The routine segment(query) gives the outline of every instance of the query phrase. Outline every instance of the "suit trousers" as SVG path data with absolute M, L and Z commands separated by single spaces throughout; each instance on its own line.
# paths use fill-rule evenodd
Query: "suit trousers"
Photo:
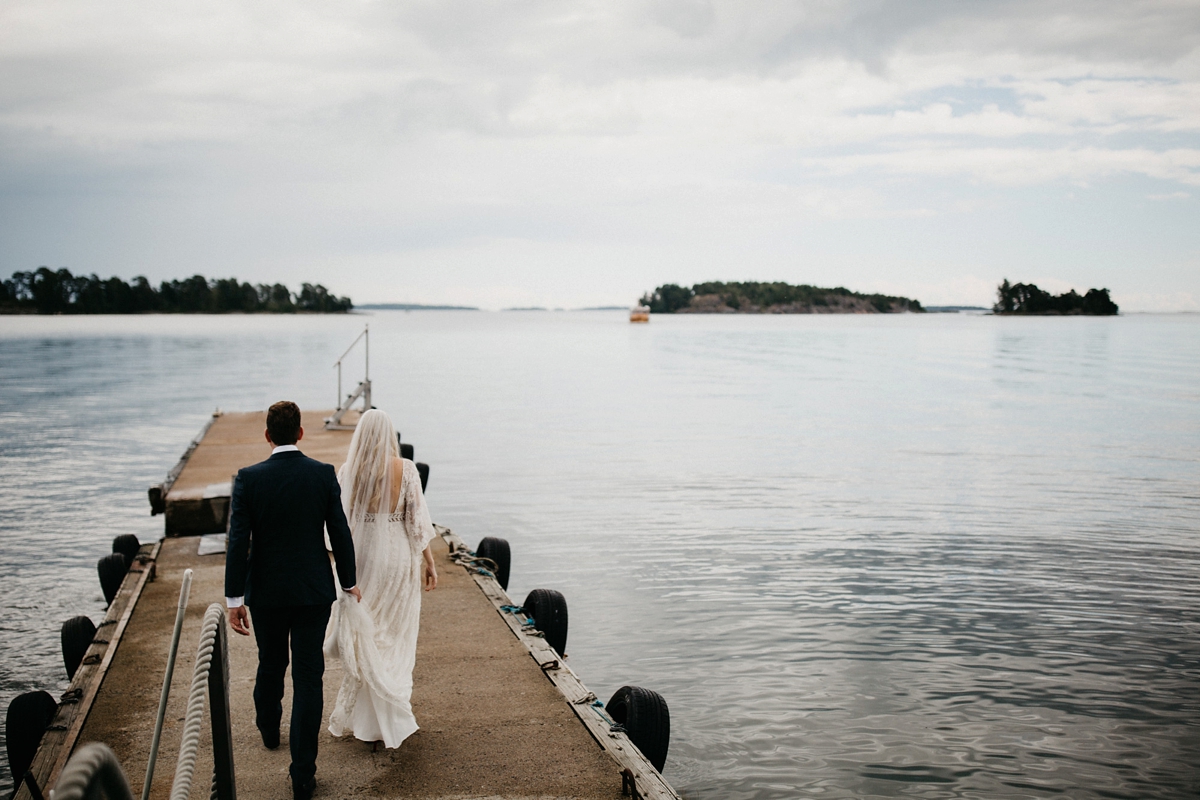
M 303 783 L 315 775 L 319 732 L 323 716 L 323 684 L 324 662 L 323 643 L 331 608 L 330 604 L 272 607 L 251 607 L 251 612 L 259 658 L 254 694 L 257 727 L 262 731 L 278 731 L 281 724 L 285 674 L 289 663 L 289 637 L 291 653 L 293 696 L 289 738 L 291 758 L 290 774 L 294 782 Z

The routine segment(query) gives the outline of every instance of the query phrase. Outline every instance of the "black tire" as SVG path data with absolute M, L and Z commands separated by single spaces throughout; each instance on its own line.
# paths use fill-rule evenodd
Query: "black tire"
M 148 487 L 148 498 L 150 503 L 152 516 L 165 513 L 165 503 L 161 485 Z
M 97 567 L 102 590 L 107 604 L 111 604 L 119 589 L 129 568 L 130 563 L 122 553 L 113 553 L 99 560 Z
M 668 707 L 661 695 L 654 691 L 635 686 L 624 686 L 616 691 L 606 706 L 607 713 L 626 730 L 628 737 L 657 770 L 662 771 L 669 747 L 670 733 L 670 720 Z
M 429 467 L 427 464 L 418 462 L 416 466 L 420 476 L 422 489 L 422 493 L 424 493 L 428 482 L 429 474 Z
M 485 537 L 479 544 L 475 551 L 477 556 L 490 559 L 496 563 L 497 568 L 495 574 L 497 580 L 503 589 L 507 590 L 510 574 L 511 559 L 509 543 L 505 539 L 496 537 Z
M 548 644 L 561 656 L 565 653 L 568 630 L 568 610 L 564 596 L 556 590 L 542 589 L 534 589 L 526 598 L 523 605 L 526 614 L 534 620 L 535 627 L 544 634 Z
M 124 534 L 114 538 L 112 545 L 112 552 L 125 555 L 127 562 L 131 564 L 136 558 L 140 549 L 140 542 L 135 534 Z
M 411 444 L 400 443 L 400 452 L 401 458 L 412 460 L 414 459 L 414 446 Z
M 96 627 L 90 618 L 86 616 L 76 616 L 64 622 L 61 631 L 61 642 L 64 664 L 69 680 L 73 678 L 86 653 L 96 633 Z
M 34 691 L 19 695 L 13 699 L 7 710 L 5 728 L 7 754 L 14 786 L 19 787 L 25 774 L 29 770 L 43 735 L 56 714 L 57 704 L 53 697 L 45 691 Z

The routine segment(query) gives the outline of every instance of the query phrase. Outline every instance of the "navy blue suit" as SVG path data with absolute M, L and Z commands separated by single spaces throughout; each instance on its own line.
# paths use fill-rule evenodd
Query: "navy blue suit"
M 341 586 L 348 589 L 356 585 L 355 557 L 351 533 L 344 514 L 334 467 L 307 457 L 298 451 L 287 451 L 239 471 L 232 489 L 230 529 L 226 560 L 225 592 L 227 597 L 243 596 L 251 611 L 260 660 L 255 685 L 256 723 L 266 739 L 279 732 L 290 638 L 293 686 L 293 703 L 290 728 L 291 776 L 298 785 L 315 775 L 318 736 L 323 714 L 324 633 L 337 591 L 323 536 L 327 529 Z

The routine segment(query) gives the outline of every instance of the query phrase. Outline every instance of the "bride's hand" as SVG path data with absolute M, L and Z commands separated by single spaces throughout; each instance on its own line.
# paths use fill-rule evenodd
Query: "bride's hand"
M 436 570 L 433 564 L 426 562 L 424 570 L 425 591 L 431 591 L 435 589 L 437 585 L 437 575 Z

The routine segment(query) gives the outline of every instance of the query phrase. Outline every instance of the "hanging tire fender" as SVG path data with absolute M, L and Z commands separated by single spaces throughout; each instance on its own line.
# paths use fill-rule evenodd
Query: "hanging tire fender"
M 57 713 L 57 703 L 51 695 L 44 691 L 34 691 L 21 694 L 14 698 L 8 706 L 5 723 L 6 747 L 14 786 L 18 787 L 32 763 L 43 735 Z
M 97 566 L 100 583 L 107 605 L 111 605 L 124 579 L 130 564 L 123 553 L 113 553 L 100 559 Z
M 124 534 L 118 536 L 113 539 L 112 548 L 112 553 L 120 553 L 126 556 L 127 561 L 130 565 L 136 558 L 140 549 L 141 544 L 137 536 L 132 534 Z
M 543 633 L 548 644 L 561 656 L 565 655 L 568 630 L 568 610 L 565 598 L 559 591 L 547 589 L 534 589 L 527 596 L 523 605 L 525 613 L 533 619 L 535 628 Z
M 76 616 L 65 621 L 62 626 L 61 633 L 61 645 L 65 669 L 69 680 L 73 678 L 95 636 L 97 628 L 88 616 Z
M 497 581 L 503 589 L 507 590 L 510 576 L 511 560 L 510 546 L 507 540 L 497 537 L 486 537 L 480 541 L 475 551 L 476 556 L 489 559 L 496 564 L 495 574 Z
M 605 708 L 610 717 L 624 728 L 631 741 L 658 771 L 662 772 L 669 747 L 670 733 L 670 719 L 668 707 L 662 696 L 655 691 L 636 686 L 623 686 L 615 692 Z

